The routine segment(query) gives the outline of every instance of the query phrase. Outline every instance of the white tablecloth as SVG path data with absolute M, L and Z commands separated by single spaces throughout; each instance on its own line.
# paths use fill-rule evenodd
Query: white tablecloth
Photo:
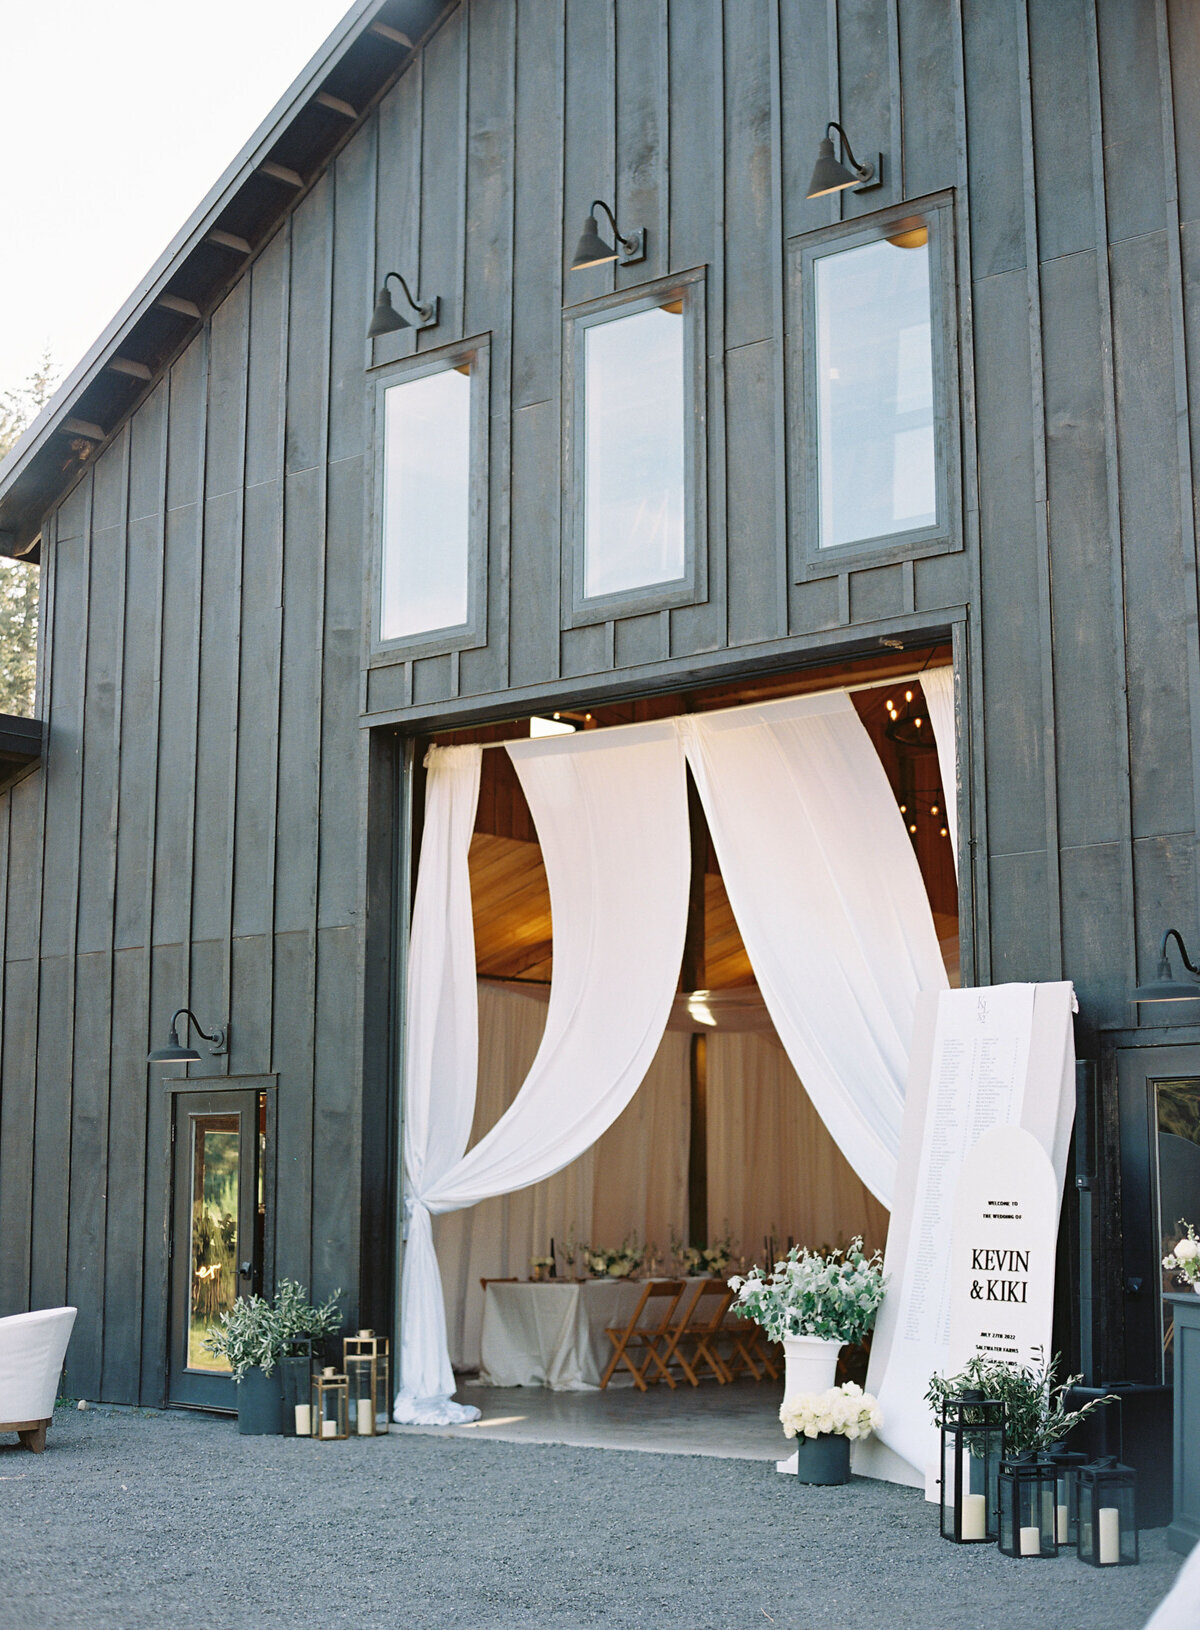
M 482 1328 L 480 1384 L 505 1387 L 543 1385 L 555 1391 L 596 1390 L 614 1349 L 605 1333 L 606 1327 L 623 1328 L 632 1316 L 644 1288 L 644 1281 L 597 1279 L 583 1282 L 491 1283 L 486 1288 Z

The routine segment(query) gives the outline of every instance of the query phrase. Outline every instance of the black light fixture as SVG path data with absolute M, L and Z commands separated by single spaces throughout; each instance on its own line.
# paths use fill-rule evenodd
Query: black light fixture
M 1139 986 L 1132 992 L 1131 1003 L 1158 1003 L 1200 999 L 1200 985 L 1176 980 L 1173 976 L 1167 954 L 1168 942 L 1173 936 L 1178 947 L 1183 964 L 1191 975 L 1200 976 L 1200 969 L 1191 963 L 1182 936 L 1173 928 L 1168 928 L 1162 938 L 1155 979 L 1147 984 Z
M 627 265 L 645 257 L 645 230 L 640 228 L 627 237 L 620 233 L 613 211 L 602 199 L 593 201 L 571 263 L 571 270 L 577 270 L 615 260 Z M 600 236 L 596 216 L 596 209 L 603 210 L 611 224 L 615 245 L 611 246 Z
M 215 1055 L 225 1054 L 228 1049 L 228 1026 L 218 1026 L 212 1034 L 205 1032 L 189 1009 L 184 1008 L 176 1011 L 172 1018 L 168 1043 L 163 1047 L 149 1052 L 148 1063 L 188 1063 L 201 1061 L 201 1054 L 193 1047 L 180 1043 L 177 1027 L 178 1020 L 182 1017 L 191 1023 L 202 1038 L 211 1043 L 211 1052 Z M 188 1032 L 185 1023 L 185 1037 Z
M 877 154 L 874 162 L 859 164 L 854 155 L 844 129 L 836 121 L 830 121 L 820 145 L 807 196 L 810 199 L 852 187 L 859 190 L 881 184 L 882 179 L 882 154 Z M 850 168 L 835 158 L 831 133 L 836 130 L 840 136 L 844 158 L 848 161 Z
M 389 279 L 395 278 L 399 283 L 410 306 L 419 318 L 418 327 L 434 326 L 437 320 L 438 301 L 422 302 L 413 296 L 402 274 L 392 271 L 386 274 L 380 290 L 368 330 L 368 337 L 373 339 L 387 333 L 401 330 L 414 325 L 408 319 L 395 310 L 388 284 Z

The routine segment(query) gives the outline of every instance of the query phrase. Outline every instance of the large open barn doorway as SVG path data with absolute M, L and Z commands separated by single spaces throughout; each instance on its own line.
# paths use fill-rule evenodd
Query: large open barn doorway
M 691 797 L 690 816 L 693 868 L 687 940 L 672 1018 L 642 1085 L 617 1121 L 580 1157 L 545 1181 L 435 1218 L 434 1233 L 459 1396 L 484 1410 L 476 1430 L 499 1436 L 768 1456 L 779 1452 L 778 1383 L 743 1368 L 733 1384 L 668 1387 L 595 1390 L 605 1345 L 602 1330 L 589 1364 L 577 1296 L 566 1289 L 590 1272 L 584 1250 L 642 1252 L 641 1276 L 687 1274 L 689 1249 L 724 1247 L 731 1257 L 726 1272 L 770 1258 L 796 1243 L 817 1247 L 844 1244 L 859 1234 L 871 1248 L 885 1241 L 888 1212 L 848 1164 L 804 1090 L 760 996 L 698 797 Z M 484 1136 L 514 1100 L 536 1055 L 544 1026 L 555 950 L 550 898 L 537 833 L 511 761 L 503 750 L 486 750 L 469 853 L 480 1024 L 479 1076 L 471 1145 Z M 958 910 L 951 826 L 919 669 L 949 660 L 941 649 L 832 678 L 811 673 L 716 692 L 614 705 L 447 737 L 490 744 L 563 724 L 585 731 L 849 684 L 855 707 L 878 753 L 916 852 L 950 983 L 958 979 Z

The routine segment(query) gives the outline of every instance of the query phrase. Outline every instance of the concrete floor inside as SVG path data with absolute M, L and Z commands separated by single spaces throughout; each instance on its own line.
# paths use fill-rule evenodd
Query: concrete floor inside
M 603 1392 L 554 1392 L 541 1387 L 498 1388 L 479 1386 L 466 1378 L 456 1394 L 457 1401 L 481 1408 L 480 1421 L 460 1427 L 392 1427 L 392 1431 L 483 1438 L 499 1441 L 536 1443 L 766 1461 L 781 1459 L 792 1450 L 777 1419 L 783 1382 L 739 1380 L 727 1385 L 680 1386 L 674 1392 L 662 1385 L 640 1392 L 632 1386 L 611 1386 Z

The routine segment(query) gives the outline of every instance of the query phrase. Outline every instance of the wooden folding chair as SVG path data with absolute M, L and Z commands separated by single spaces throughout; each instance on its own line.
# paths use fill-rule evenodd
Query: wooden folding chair
M 778 1379 L 781 1371 L 760 1326 L 751 1320 L 735 1319 L 726 1322 L 719 1335 L 730 1343 L 730 1354 L 724 1361 L 731 1378 L 747 1369 L 757 1382 L 766 1376 L 773 1380 Z
M 618 1364 L 622 1361 L 633 1376 L 635 1385 L 643 1392 L 647 1390 L 644 1375 L 657 1344 L 665 1338 L 673 1314 L 684 1289 L 684 1280 L 653 1280 L 648 1281 L 627 1326 L 623 1328 L 606 1328 L 606 1333 L 615 1350 L 600 1382 L 601 1390 L 605 1389 Z M 651 1309 L 652 1315 L 657 1315 L 657 1323 L 652 1318 L 643 1324 L 643 1316 L 652 1302 L 665 1303 L 663 1310 Z M 644 1353 L 640 1365 L 634 1362 L 633 1353 Z
M 733 1299 L 733 1292 L 723 1279 L 707 1279 L 698 1284 L 681 1318 L 668 1327 L 665 1350 L 660 1354 L 656 1345 L 649 1348 L 645 1369 L 653 1364 L 659 1373 L 649 1377 L 652 1384 L 664 1378 L 674 1390 L 676 1383 L 670 1372 L 671 1365 L 676 1364 L 692 1386 L 700 1385 L 697 1371 L 705 1364 L 721 1385 L 732 1381 L 732 1375 L 715 1347 L 726 1312 Z

